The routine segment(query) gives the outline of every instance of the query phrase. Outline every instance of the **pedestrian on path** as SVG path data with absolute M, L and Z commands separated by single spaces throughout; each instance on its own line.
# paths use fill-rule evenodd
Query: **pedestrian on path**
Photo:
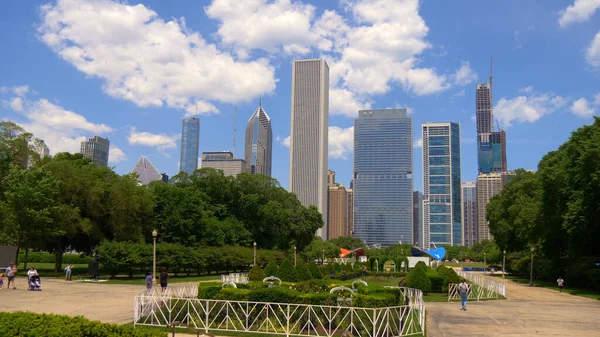
M 11 262 L 8 268 L 6 268 L 7 285 L 7 289 L 10 289 L 12 282 L 13 289 L 16 289 L 15 282 L 15 278 L 17 267 L 12 263 Z
M 467 303 L 469 288 L 470 287 L 466 284 L 465 279 L 463 279 L 458 288 L 459 288 L 459 293 L 461 298 L 462 306 L 461 310 L 466 311 L 467 309 L 466 307 Z
M 163 268 L 161 273 L 160 276 L 160 282 L 162 290 L 162 296 L 165 296 L 166 290 L 167 292 L 168 282 L 169 276 L 166 270 L 166 268 Z
M 65 281 L 71 281 L 71 278 L 73 266 L 71 265 L 67 265 L 65 269 Z
M 145 279 L 147 290 L 147 295 L 150 295 L 152 290 L 153 280 L 152 276 L 150 272 L 148 272 L 146 277 Z
M 561 293 L 562 293 L 564 284 L 564 281 L 560 276 L 557 280 L 557 284 L 559 288 L 560 292 Z

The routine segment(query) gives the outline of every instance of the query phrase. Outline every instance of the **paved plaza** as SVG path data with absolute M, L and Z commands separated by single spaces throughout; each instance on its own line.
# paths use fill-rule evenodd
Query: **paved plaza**
M 600 336 L 600 331 L 596 325 L 600 316 L 600 301 L 566 294 L 543 288 L 531 288 L 525 285 L 507 281 L 507 300 L 494 301 L 470 302 L 466 313 L 460 310 L 460 302 L 442 303 L 426 303 L 429 337 L 472 336 Z M 117 285 L 71 282 L 55 279 L 43 279 L 43 292 L 31 292 L 26 290 L 25 279 L 21 277 L 17 280 L 19 288 L 15 290 L 0 289 L 0 297 L 2 304 L 0 311 L 25 311 L 71 315 L 81 315 L 90 319 L 119 324 L 128 323 L 132 321 L 134 295 L 144 290 L 144 285 Z
M 600 301 L 572 295 L 544 288 L 534 288 L 510 281 L 506 281 L 507 300 L 469 302 L 466 313 L 460 310 L 460 301 L 448 303 L 426 303 L 428 337 L 488 336 L 500 336 L 504 337 L 519 336 L 600 336 L 600 330 L 598 326 L 598 320 L 600 316 Z

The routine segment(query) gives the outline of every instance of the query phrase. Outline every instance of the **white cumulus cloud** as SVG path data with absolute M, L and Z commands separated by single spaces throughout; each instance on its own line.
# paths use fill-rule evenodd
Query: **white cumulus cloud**
M 22 112 L 24 108 L 23 105 L 23 100 L 20 98 L 22 97 L 16 97 L 12 99 L 9 104 L 11 109 L 14 111 L 18 112 Z
M 453 77 L 455 85 L 462 86 L 467 85 L 477 80 L 477 74 L 471 67 L 469 61 L 463 61 L 460 68 L 456 71 Z
M 561 27 L 565 27 L 573 23 L 588 21 L 600 6 L 600 0 L 575 0 L 573 4 L 569 5 L 566 9 L 559 12 L 559 24 Z
M 413 148 L 422 148 L 423 144 L 423 140 L 424 139 L 420 138 L 419 139 L 414 141 L 413 144 Z
M 575 101 L 574 101 L 571 107 L 571 112 L 575 115 L 579 117 L 586 118 L 593 116 L 595 112 L 594 108 L 590 107 L 588 102 L 585 98 L 581 98 Z
M 131 127 L 127 142 L 131 145 L 139 145 L 157 148 L 160 151 L 177 147 L 176 142 L 178 136 L 176 135 L 171 136 L 164 134 L 155 134 L 148 132 L 141 132 L 137 131 L 135 127 Z
M 596 105 L 600 105 L 600 93 L 598 93 L 594 95 L 594 104 Z
M 526 87 L 519 89 L 519 92 L 522 93 L 527 94 L 532 92 L 534 88 L 533 86 L 529 86 L 527 87 Z
M 186 110 L 195 97 L 211 101 L 233 102 L 249 100 L 261 94 L 273 91 L 276 83 L 274 69 L 265 58 L 246 62 L 236 60 L 232 55 L 205 41 L 201 35 L 186 27 L 184 18 L 167 21 L 159 17 L 156 12 L 141 4 L 135 5 L 107 0 L 63 0 L 42 6 L 40 13 L 42 20 L 38 28 L 40 39 L 64 60 L 86 75 L 103 79 L 103 90 L 111 96 L 132 102 L 140 107 L 165 106 Z M 245 2 L 238 2 L 240 6 Z
M 114 164 L 127 160 L 127 157 L 125 153 L 118 147 L 112 144 L 111 143 L 109 150 L 109 163 L 113 163 Z
M 510 127 L 513 123 L 522 123 L 527 122 L 531 123 L 539 120 L 542 116 L 550 114 L 560 108 L 564 107 L 567 103 L 567 99 L 560 96 L 548 93 L 538 93 L 534 92 L 528 95 L 518 96 L 510 99 L 502 98 L 499 100 L 494 108 L 494 117 L 497 118 L 502 127 L 506 128 Z
M 347 155 L 353 152 L 354 144 L 354 127 L 343 128 L 336 126 L 329 126 L 328 133 L 328 149 L 329 157 L 335 159 L 347 159 Z
M 600 32 L 598 32 L 595 36 L 593 40 L 591 42 L 586 51 L 586 59 L 589 64 L 594 67 L 600 67 Z
M 13 92 L 18 96 L 22 97 L 26 95 L 29 91 L 29 87 L 28 85 L 25 85 L 21 86 L 16 86 L 12 88 Z
M 361 99 L 356 97 L 356 94 L 347 89 L 335 88 L 331 88 L 329 92 L 329 111 L 330 115 L 342 115 L 353 118 L 357 118 L 359 110 L 364 109 L 370 109 L 372 103 L 369 101 Z

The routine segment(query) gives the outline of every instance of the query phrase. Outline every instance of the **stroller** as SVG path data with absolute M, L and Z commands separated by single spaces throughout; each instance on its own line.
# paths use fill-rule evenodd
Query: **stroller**
M 28 277 L 29 290 L 34 291 L 41 291 L 41 285 L 40 276 L 38 275 L 33 275 L 35 276 Z

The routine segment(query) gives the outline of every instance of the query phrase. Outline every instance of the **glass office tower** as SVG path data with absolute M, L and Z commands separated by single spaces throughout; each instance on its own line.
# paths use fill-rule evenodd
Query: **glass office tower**
M 198 117 L 193 117 L 188 119 L 184 119 L 182 122 L 181 153 L 180 160 L 180 172 L 185 172 L 191 175 L 198 167 L 199 143 L 199 137 L 200 125 Z
M 372 245 L 390 246 L 400 243 L 413 243 L 413 213 L 412 194 L 413 190 L 412 171 L 413 158 L 412 153 L 412 120 L 408 118 L 406 109 L 387 109 L 383 110 L 360 110 L 358 118 L 354 123 L 354 174 L 353 179 L 354 207 L 354 233 L 367 244 Z
M 424 248 L 428 249 L 436 245 L 462 245 L 462 229 L 461 176 L 460 127 L 458 123 L 426 123 L 422 125 L 423 139 L 423 233 Z

